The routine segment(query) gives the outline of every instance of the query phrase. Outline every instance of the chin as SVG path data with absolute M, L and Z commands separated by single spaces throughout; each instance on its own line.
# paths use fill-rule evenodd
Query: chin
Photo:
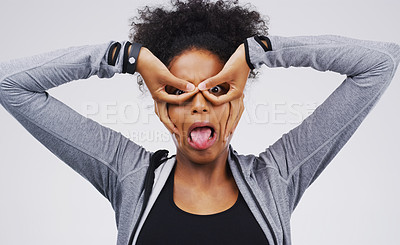
M 206 165 L 204 164 L 209 164 L 214 162 L 220 157 L 223 155 L 222 152 L 215 152 L 206 151 L 206 150 L 201 152 L 195 151 L 190 151 L 182 152 L 179 148 L 177 152 L 180 152 L 182 157 L 184 157 L 191 162 L 197 164 Z

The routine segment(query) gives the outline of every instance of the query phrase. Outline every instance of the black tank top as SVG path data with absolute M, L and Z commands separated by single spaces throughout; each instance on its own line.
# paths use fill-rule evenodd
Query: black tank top
M 182 210 L 176 206 L 173 200 L 174 172 L 175 166 L 169 176 L 166 183 L 163 188 L 144 223 L 137 240 L 137 245 L 157 245 L 161 244 L 176 245 L 223 245 L 227 244 L 234 245 L 264 245 L 268 244 L 265 235 L 249 209 L 242 196 L 239 191 L 238 199 L 235 204 L 229 209 L 216 214 L 206 215 L 198 215 L 189 213 Z

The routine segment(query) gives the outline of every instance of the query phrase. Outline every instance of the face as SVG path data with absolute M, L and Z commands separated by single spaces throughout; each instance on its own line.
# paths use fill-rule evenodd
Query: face
M 183 104 L 179 105 L 168 104 L 168 109 L 169 117 L 178 129 L 179 134 L 174 136 L 174 140 L 177 147 L 177 156 L 184 157 L 192 162 L 200 164 L 209 163 L 224 155 L 226 157 L 229 141 L 224 141 L 223 136 L 224 135 L 230 109 L 229 103 L 216 106 L 207 101 L 201 92 L 199 92 Z M 177 77 L 188 81 L 192 83 L 196 86 L 204 80 L 215 75 L 222 70 L 224 65 L 216 55 L 206 50 L 192 49 L 185 52 L 173 59 L 169 67 L 171 73 Z M 208 90 L 217 96 L 226 93 L 229 89 L 229 85 L 223 84 Z M 168 93 L 172 93 L 179 94 L 184 92 L 170 87 L 166 89 Z

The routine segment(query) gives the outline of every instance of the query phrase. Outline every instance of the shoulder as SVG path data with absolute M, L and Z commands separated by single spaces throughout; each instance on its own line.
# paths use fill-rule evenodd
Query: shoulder
M 268 149 L 264 152 L 262 153 L 258 156 L 251 154 L 241 154 L 234 150 L 232 146 L 230 146 L 229 149 L 229 153 L 228 162 L 230 162 L 235 163 L 239 165 L 243 172 L 255 172 L 269 167 L 275 169 L 273 162 L 273 157 L 270 155 L 268 158 Z

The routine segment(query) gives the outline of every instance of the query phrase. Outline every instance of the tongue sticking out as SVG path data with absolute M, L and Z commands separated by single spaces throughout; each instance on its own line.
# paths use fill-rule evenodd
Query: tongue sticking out
M 202 149 L 207 147 L 208 145 L 208 141 L 211 136 L 212 133 L 211 128 L 207 127 L 200 127 L 193 129 L 190 134 L 191 139 L 195 146 L 198 148 Z

